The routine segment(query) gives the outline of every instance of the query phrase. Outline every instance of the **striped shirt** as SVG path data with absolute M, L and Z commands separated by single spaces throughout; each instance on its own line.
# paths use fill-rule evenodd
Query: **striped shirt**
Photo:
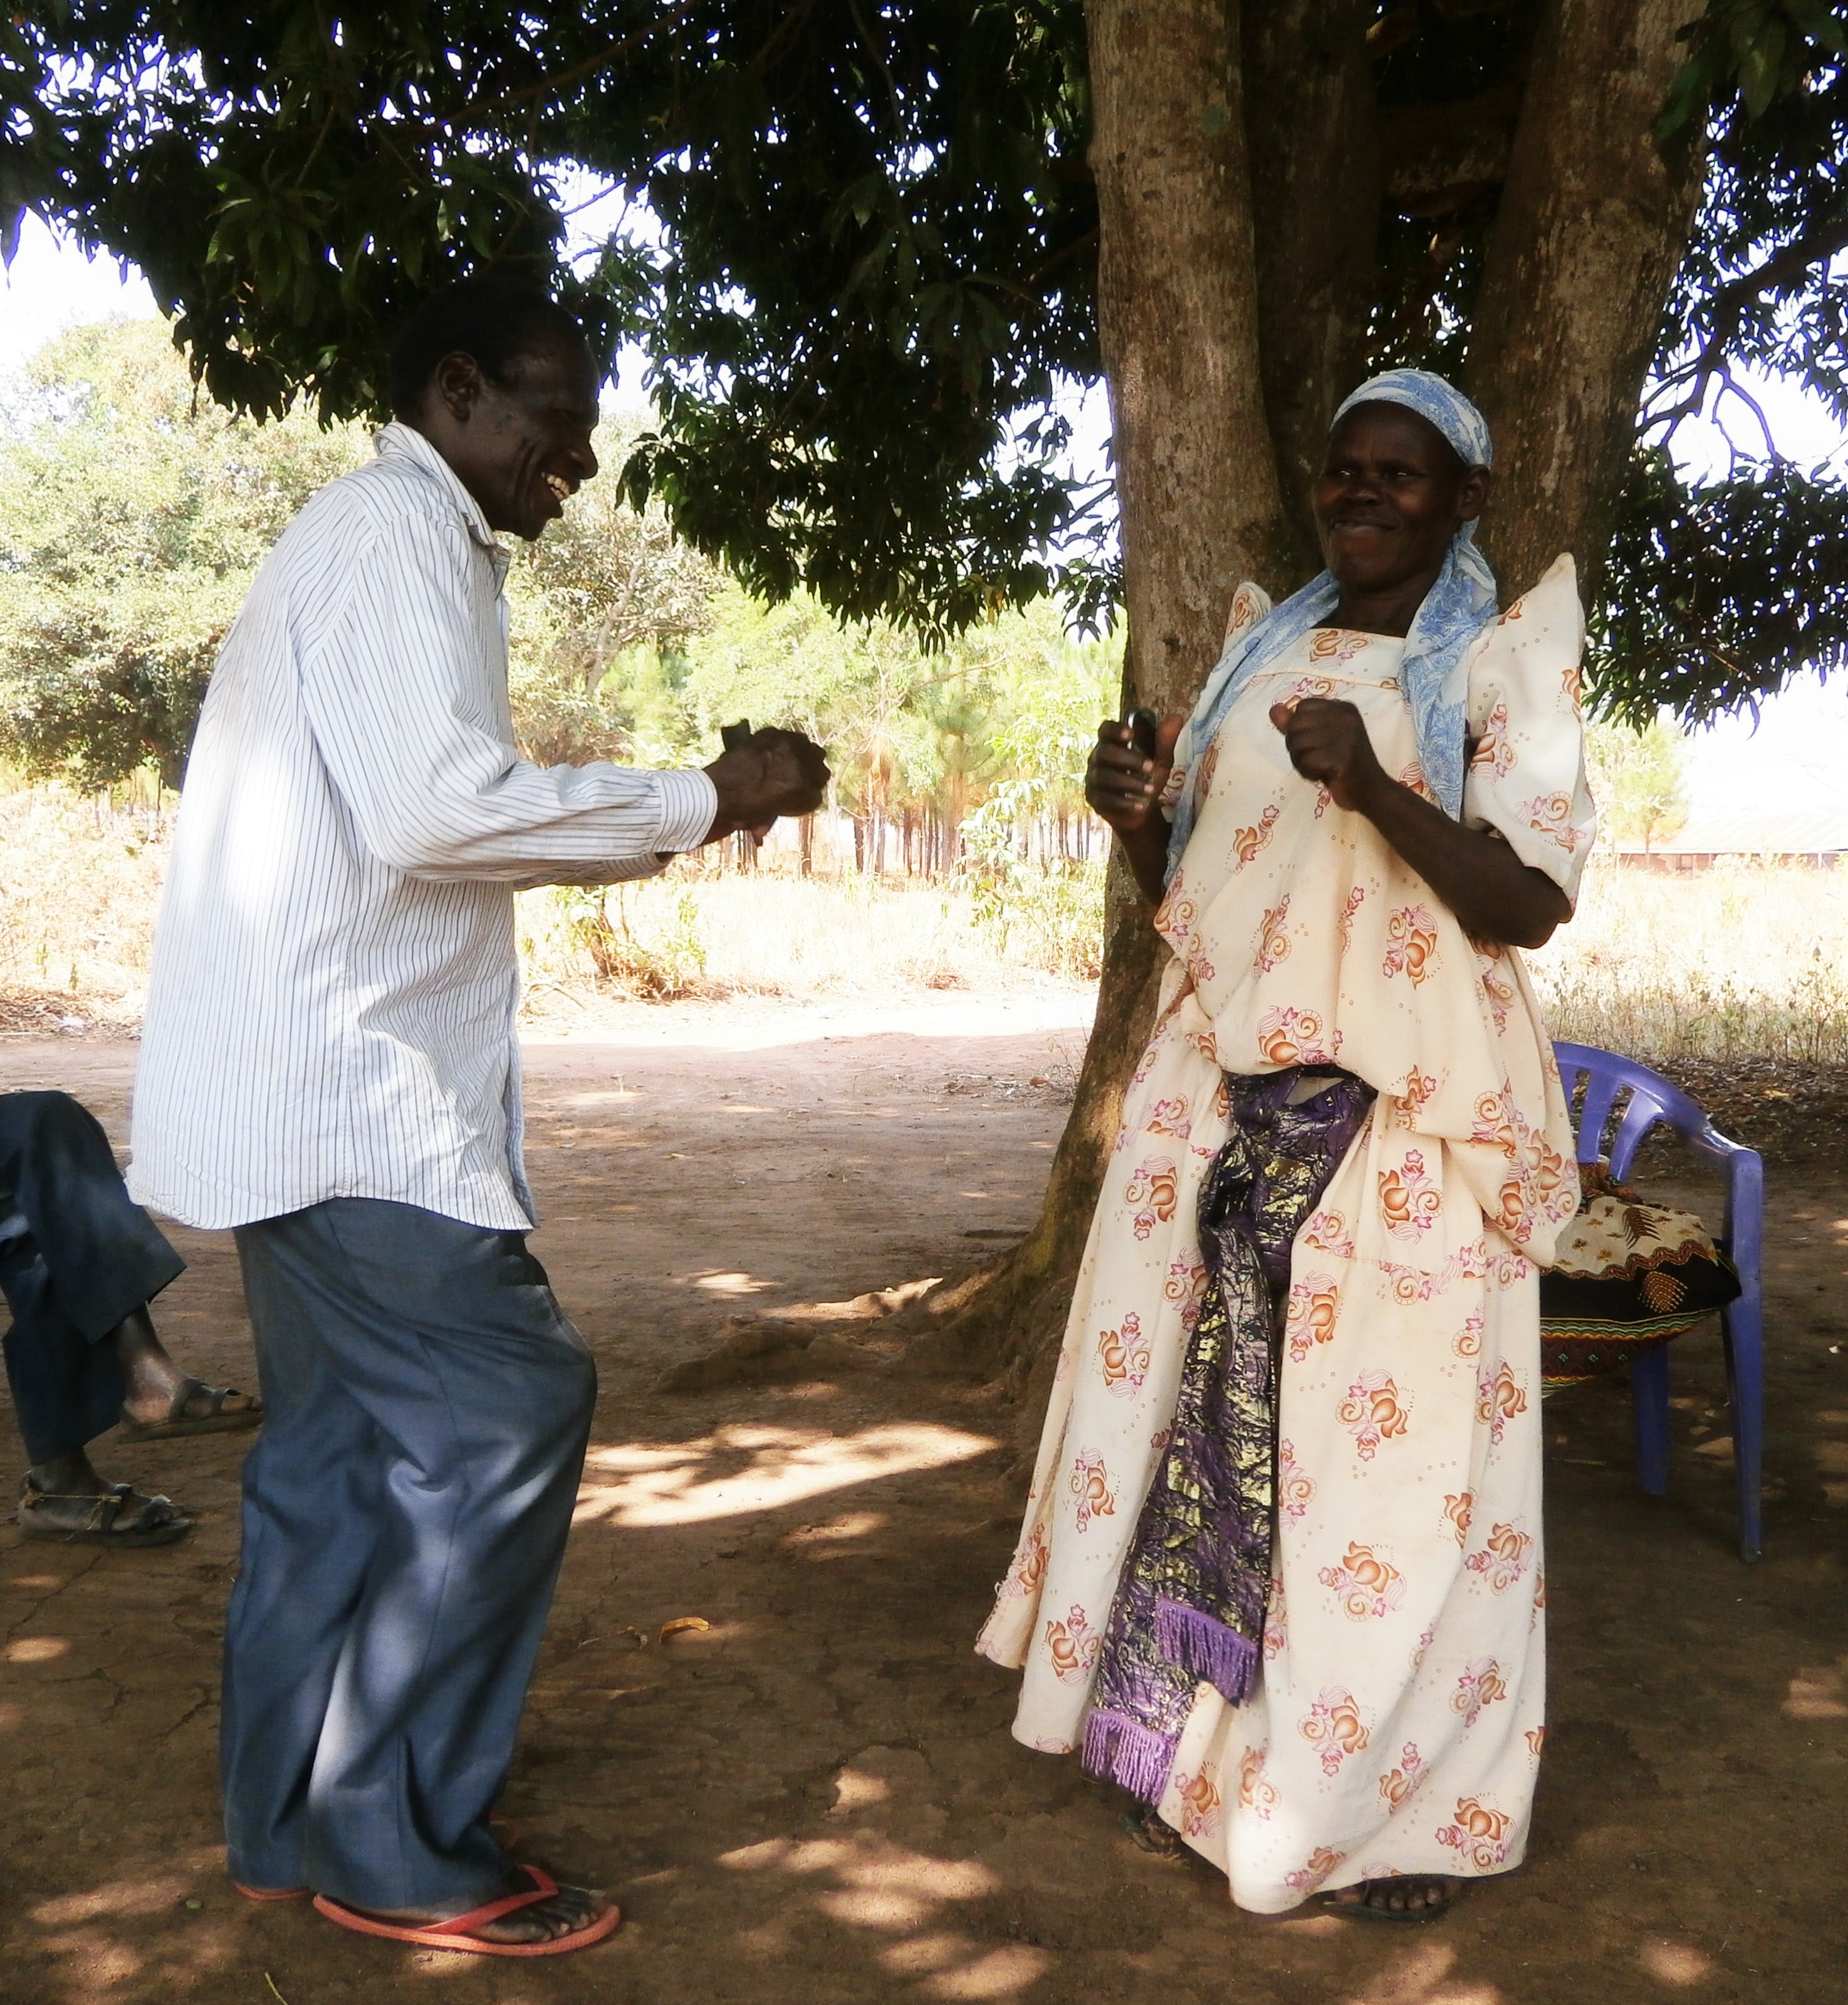
M 462 483 L 419 432 L 394 423 L 381 433 L 375 460 L 321 489 L 290 525 L 261 568 L 213 674 L 194 745 L 156 929 L 133 1110 L 130 1190 L 144 1204 L 193 1226 L 228 1228 L 346 1196 L 398 1200 L 485 1227 L 523 1230 L 535 1221 L 521 1157 L 514 890 L 550 882 L 610 882 L 654 874 L 666 854 L 697 845 L 715 815 L 716 791 L 704 773 L 533 766 L 515 751 L 507 686 L 505 555 Z

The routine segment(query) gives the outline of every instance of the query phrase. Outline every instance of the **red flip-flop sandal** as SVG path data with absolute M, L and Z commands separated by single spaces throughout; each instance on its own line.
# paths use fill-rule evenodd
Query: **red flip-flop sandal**
M 620 1925 L 620 1910 L 612 1903 L 581 1930 L 546 1941 L 519 1944 L 487 1940 L 471 1933 L 499 1918 L 538 1905 L 557 1894 L 558 1884 L 543 1870 L 528 1865 L 520 1868 L 533 1884 L 530 1891 L 498 1899 L 445 1922 L 426 1925 L 393 1924 L 374 1919 L 318 1894 L 313 1903 L 316 1911 L 337 1925 L 357 1933 L 415 1946 L 466 1954 L 529 1958 L 567 1953 L 586 1947 L 607 1937 Z
M 247 1900 L 260 1904 L 283 1902 L 307 1899 L 313 1891 L 306 1886 L 288 1888 L 259 1888 L 234 1880 L 230 1882 L 234 1890 Z M 510 1852 L 518 1846 L 522 1835 L 522 1828 L 512 1821 L 497 1815 L 487 1819 L 489 1828 L 504 1852 Z

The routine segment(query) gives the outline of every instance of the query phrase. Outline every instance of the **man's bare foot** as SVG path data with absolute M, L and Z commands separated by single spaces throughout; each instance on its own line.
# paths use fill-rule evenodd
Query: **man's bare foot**
M 471 1929 L 470 1934 L 486 1941 L 515 1944 L 544 1942 L 572 1934 L 589 1926 L 608 1906 L 601 1895 L 588 1890 L 560 1884 L 556 1892 L 545 1900 Z M 534 1883 L 523 1870 L 515 1870 L 495 1887 L 473 1898 L 428 1908 L 392 1910 L 353 1908 L 352 1912 L 399 1926 L 428 1927 L 457 1919 L 501 1898 L 531 1892 Z
M 214 1386 L 182 1374 L 170 1392 L 133 1394 L 124 1402 L 121 1420 L 132 1438 L 146 1439 L 209 1431 L 234 1431 L 258 1425 L 263 1415 L 261 1399 L 234 1388 Z
M 1368 1919 L 1406 1922 L 1433 1921 L 1453 1905 L 1463 1891 L 1463 1881 L 1453 1877 L 1430 1875 L 1406 1875 L 1365 1880 L 1322 1894 L 1321 1903 L 1337 1912 L 1344 1912 Z

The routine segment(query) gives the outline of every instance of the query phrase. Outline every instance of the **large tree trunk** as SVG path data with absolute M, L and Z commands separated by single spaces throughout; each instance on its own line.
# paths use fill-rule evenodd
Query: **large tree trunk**
M 1165 711 L 1189 708 L 1217 651 L 1231 591 L 1245 576 L 1277 590 L 1298 583 L 1314 563 L 1306 511 L 1291 503 L 1312 475 L 1330 409 L 1361 368 L 1382 181 L 1364 33 L 1370 8 L 1345 0 L 1276 0 L 1243 23 L 1229 0 L 1091 0 L 1087 9 L 1098 200 L 1100 328 L 1112 395 L 1130 626 L 1125 694 Z M 1471 345 L 1471 383 L 1498 440 L 1493 547 L 1512 590 L 1524 589 L 1562 548 L 1596 561 L 1666 296 L 1692 219 L 1699 162 L 1664 160 L 1649 133 L 1683 53 L 1674 37 L 1702 0 L 1548 0 L 1489 255 Z M 1035 1417 L 1119 1118 L 1123 1090 L 1151 1022 L 1159 954 L 1146 908 L 1113 855 L 1108 894 L 1105 965 L 1094 1030 L 1038 1224 L 1014 1254 L 933 1303 L 946 1322 L 922 1354 L 1010 1375 L 1029 1389 L 1023 1419 Z M 1483 121 L 1479 100 L 1456 107 L 1470 137 Z M 1421 121 L 1442 126 L 1442 107 L 1418 107 Z
M 1091 153 L 1100 209 L 1098 304 L 1101 342 L 1110 386 L 1126 583 L 1129 683 L 1137 700 L 1165 711 L 1189 707 L 1219 650 L 1230 597 L 1242 578 L 1272 578 L 1285 558 L 1275 453 L 1260 391 L 1256 284 L 1237 0 L 1090 0 L 1087 13 L 1094 127 Z
M 1562 550 L 1577 555 L 1583 577 L 1596 576 L 1634 434 L 1639 395 L 1657 342 L 1664 302 L 1688 241 L 1700 186 L 1699 149 L 1691 146 L 1666 157 L 1651 132 L 1688 50 L 1679 32 L 1705 11 L 1705 0 L 1549 0 L 1539 32 L 1504 188 L 1490 238 L 1470 346 L 1467 386 L 1488 419 L 1497 447 L 1496 493 L 1484 521 L 1484 541 L 1510 597 L 1528 588 Z
M 1099 328 L 1110 387 L 1127 599 L 1126 697 L 1162 712 L 1188 711 L 1219 651 L 1230 597 L 1243 578 L 1274 582 L 1288 571 L 1288 538 L 1260 382 L 1255 272 L 1236 0 L 1090 0 L 1087 12 L 1094 125 L 1091 156 L 1099 197 Z M 1119 1121 L 1123 1087 L 1151 1023 L 1161 953 L 1147 909 L 1114 849 L 1108 878 L 1105 955 L 1094 1027 L 1038 1224 L 1001 1268 L 964 1287 L 955 1318 L 933 1347 L 1007 1368 L 1032 1358 L 1062 1318 Z
M 1368 0 L 1274 0 L 1245 9 L 1243 36 L 1262 383 L 1291 535 L 1285 585 L 1294 589 L 1321 568 L 1309 490 L 1321 466 L 1330 411 L 1361 377 L 1370 314 L 1379 289 L 1376 258 L 1382 177 L 1374 81 L 1365 32 L 1377 9 Z

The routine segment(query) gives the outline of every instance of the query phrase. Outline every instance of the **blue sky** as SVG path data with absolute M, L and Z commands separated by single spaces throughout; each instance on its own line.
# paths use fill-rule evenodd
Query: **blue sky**
M 1688 761 L 1692 815 L 1836 810 L 1848 819 L 1848 676 L 1825 682 L 1811 676 L 1763 706 L 1756 725 L 1748 715 L 1729 718 L 1693 737 Z M 41 221 L 28 216 L 15 262 L 0 286 L 0 377 L 10 374 L 43 343 L 69 327 L 116 315 L 153 315 L 154 303 L 139 273 L 59 241 Z M 1794 384 L 1774 380 L 1751 384 L 1779 448 L 1803 462 L 1844 465 L 1848 438 L 1824 410 Z M 1088 469 L 1102 466 L 1108 420 L 1102 395 L 1092 393 L 1075 404 L 1076 458 Z M 1699 471 L 1723 469 L 1728 457 L 1725 436 L 1715 425 L 1699 422 L 1684 427 L 1676 441 L 1677 458 Z M 643 397 L 638 356 L 619 357 L 618 401 L 631 403 Z M 1736 406 L 1727 418 L 1734 437 L 1748 451 L 1760 445 L 1754 420 Z M 587 234 L 599 219 L 588 212 L 578 218 L 578 230 Z

